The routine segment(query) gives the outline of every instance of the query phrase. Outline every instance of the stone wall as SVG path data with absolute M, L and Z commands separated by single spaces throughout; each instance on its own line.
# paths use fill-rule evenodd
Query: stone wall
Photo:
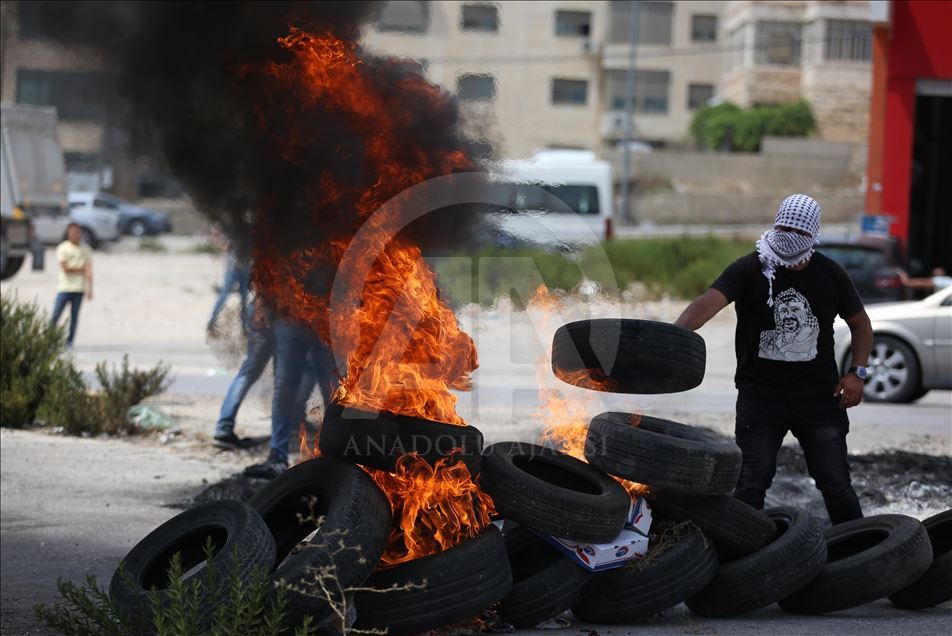
M 811 139 L 787 139 L 766 137 L 760 153 L 712 153 L 685 151 L 657 151 L 652 153 L 632 155 L 632 178 L 637 182 L 670 182 L 673 187 L 688 190 L 735 192 L 756 192 L 761 189 L 792 188 L 828 190 L 857 187 L 866 166 L 856 160 L 866 155 L 858 145 L 830 143 Z M 617 152 L 611 157 L 617 181 L 620 174 L 621 156 Z
M 867 63 L 829 63 L 804 70 L 802 88 L 803 96 L 810 101 L 818 124 L 818 135 L 825 140 L 848 142 L 864 142 L 868 136 L 870 105 L 871 77 L 871 66 Z
M 821 204 L 825 222 L 852 223 L 863 210 L 862 176 L 865 171 L 866 145 L 828 142 L 815 139 L 795 139 L 766 137 L 760 153 L 715 153 L 664 151 L 633 155 L 633 192 L 632 217 L 627 222 L 658 224 L 753 224 L 768 223 L 773 219 L 778 203 L 790 193 L 801 192 L 815 196 Z M 619 175 L 620 157 L 613 157 L 616 179 Z
M 634 197 L 634 222 L 641 224 L 668 225 L 736 225 L 759 224 L 769 225 L 773 222 L 778 204 L 796 188 L 767 193 L 663 192 Z M 823 223 L 857 223 L 863 207 L 864 198 L 862 193 L 832 193 L 822 194 L 810 192 L 816 197 L 822 208 Z

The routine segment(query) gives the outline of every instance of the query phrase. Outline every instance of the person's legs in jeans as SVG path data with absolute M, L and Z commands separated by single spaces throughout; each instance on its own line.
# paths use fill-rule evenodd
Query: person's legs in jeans
M 207 330 L 212 330 L 226 302 L 229 295 L 239 281 L 240 275 L 236 262 L 233 257 L 229 255 L 226 262 L 226 267 L 222 286 L 212 310 L 211 315 L 207 324 Z
M 83 296 L 83 292 L 58 292 L 54 304 L 51 320 L 51 324 L 56 325 L 58 322 L 66 305 L 70 304 L 70 322 L 68 330 L 67 342 L 67 346 L 72 346 L 77 328 L 79 311 L 82 303 Z
M 298 404 L 296 408 L 302 415 L 302 421 L 307 417 L 307 403 L 316 384 L 321 394 L 324 410 L 330 405 L 335 387 L 333 380 L 333 359 L 328 348 L 315 336 L 309 348 L 298 396 Z M 308 447 L 312 446 L 314 441 L 312 433 L 319 431 L 320 421 L 313 428 L 306 431 L 307 435 L 306 442 Z
M 736 442 L 742 452 L 742 469 L 733 496 L 756 509 L 763 509 L 765 495 L 771 484 L 776 471 L 776 457 L 787 430 L 784 411 L 785 405 L 777 401 L 758 397 L 750 390 L 741 389 L 738 393 L 735 430 Z
M 288 459 L 290 437 L 304 415 L 300 405 L 300 394 L 308 350 L 308 336 L 299 328 L 277 320 L 274 326 L 275 342 L 274 365 L 274 391 L 272 405 L 271 451 L 273 456 L 286 463 Z
M 69 296 L 69 292 L 58 292 L 55 299 L 51 317 L 51 324 L 55 326 L 58 322 L 67 303 Z
M 274 338 L 271 330 L 268 326 L 264 331 L 250 330 L 248 337 L 248 345 L 246 355 L 238 372 L 230 385 L 222 404 L 218 421 L 216 425 L 214 436 L 218 438 L 229 436 L 234 432 L 235 420 L 240 406 L 251 387 L 257 382 L 274 353 Z
M 838 406 L 838 397 L 815 400 L 802 404 L 799 415 L 802 421 L 792 429 L 803 450 L 809 472 L 823 496 L 831 522 L 835 524 L 863 517 L 862 511 L 856 494 L 852 487 L 848 463 L 846 439 L 849 427 L 847 412 Z
M 71 347 L 73 344 L 78 325 L 78 318 L 84 295 L 83 292 L 70 292 L 68 295 L 68 300 L 70 303 L 70 323 L 68 332 L 67 345 Z
M 241 326 L 244 333 L 248 333 L 249 327 L 250 314 L 247 310 L 247 301 L 250 289 L 250 270 L 246 267 L 236 268 L 235 277 L 235 283 L 237 284 L 240 303 Z
M 329 348 L 317 338 L 311 349 L 311 369 L 317 385 L 321 393 L 325 409 L 330 405 L 336 387 L 335 376 L 335 366 L 333 356 Z

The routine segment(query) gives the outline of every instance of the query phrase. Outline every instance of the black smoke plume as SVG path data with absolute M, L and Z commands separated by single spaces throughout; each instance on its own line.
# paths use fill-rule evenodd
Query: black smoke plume
M 291 54 L 277 42 L 293 26 L 317 34 L 330 33 L 349 42 L 358 42 L 361 26 L 374 17 L 378 3 L 360 2 L 25 2 L 48 37 L 64 42 L 99 47 L 111 72 L 112 88 L 118 98 L 121 119 L 137 151 L 162 160 L 204 215 L 221 226 L 239 251 L 249 255 L 260 237 L 259 212 L 270 209 L 269 238 L 288 250 L 318 244 L 332 236 L 353 232 L 358 222 L 346 196 L 331 209 L 314 211 L 322 177 L 326 172 L 358 193 L 374 182 L 377 175 L 368 174 L 363 159 L 366 140 L 355 134 L 336 113 L 316 107 L 302 108 L 296 94 L 279 94 L 256 74 L 242 73 L 242 69 L 259 69 L 273 62 L 287 62 Z M 477 160 L 486 154 L 486 143 L 463 137 L 456 102 L 450 98 L 436 102 L 399 90 L 401 79 L 415 72 L 414 66 L 360 52 L 367 75 L 395 107 L 408 113 L 401 137 L 402 161 L 412 162 L 419 151 L 436 154 L 459 149 Z M 423 248 L 465 236 L 477 216 L 474 209 L 463 207 L 432 214 L 408 230 Z M 292 131 L 303 134 L 305 145 L 290 161 L 273 140 Z M 270 104 L 268 122 L 260 122 L 262 104 Z

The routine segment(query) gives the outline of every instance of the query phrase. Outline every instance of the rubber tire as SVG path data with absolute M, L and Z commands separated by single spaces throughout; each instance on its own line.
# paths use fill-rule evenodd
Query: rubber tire
M 22 256 L 9 256 L 0 269 L 0 280 L 6 280 L 12 277 L 21 269 L 26 257 Z
M 820 526 L 805 510 L 791 507 L 776 507 L 764 511 L 778 526 L 778 536 L 770 545 L 754 553 L 736 560 L 721 564 L 711 583 L 698 594 L 686 601 L 687 606 L 694 614 L 711 617 L 728 617 L 760 609 L 789 596 L 810 582 L 823 568 L 827 559 L 827 549 Z
M 250 505 L 237 501 L 218 501 L 197 506 L 181 513 L 156 528 L 134 546 L 124 559 L 111 580 L 109 595 L 120 616 L 134 625 L 152 625 L 152 605 L 149 594 L 152 587 L 158 587 L 160 603 L 169 605 L 168 591 L 159 586 L 167 585 L 167 573 L 172 555 L 181 551 L 183 558 L 183 573 L 204 560 L 204 546 L 209 529 L 216 528 L 226 534 L 223 545 L 205 567 L 185 580 L 201 582 L 201 588 L 198 592 L 199 624 L 205 628 L 209 626 L 219 604 L 228 598 L 232 576 L 246 581 L 257 569 L 268 570 L 275 559 L 275 542 L 266 524 Z M 214 577 L 216 586 L 210 585 Z
M 354 601 L 358 613 L 354 629 L 387 629 L 390 636 L 420 632 L 441 627 L 473 616 L 504 598 L 512 588 L 512 577 L 502 535 L 495 526 L 490 525 L 477 536 L 443 552 L 413 560 L 373 573 L 361 587 L 379 590 L 426 581 L 425 588 L 378 593 L 362 591 L 356 592 Z
M 916 610 L 934 606 L 952 599 L 952 510 L 948 510 L 923 521 L 922 524 L 929 536 L 933 552 L 933 560 L 928 570 L 912 584 L 889 596 L 890 601 L 898 608 Z
M 562 326 L 554 333 L 552 349 L 552 368 L 557 378 L 575 386 L 619 393 L 658 394 L 686 391 L 699 385 L 703 379 L 706 361 L 706 347 L 703 339 L 696 333 L 668 323 L 644 320 L 612 318 L 577 321 Z M 594 374 L 578 375 L 585 370 L 594 371 Z
M 518 442 L 503 442 L 489 446 L 484 453 L 479 485 L 491 497 L 499 514 L 533 530 L 561 538 L 586 543 L 599 543 L 611 541 L 621 532 L 631 507 L 631 498 L 618 482 L 585 462 L 550 448 Z M 527 472 L 528 467 L 540 476 Z
M 764 513 L 729 495 L 695 495 L 653 490 L 648 497 L 654 517 L 677 521 L 690 521 L 697 525 L 714 544 L 720 555 L 732 559 L 748 555 L 767 546 L 776 537 L 776 527 L 773 521 Z
M 932 561 L 932 552 L 927 531 L 917 519 L 903 515 L 888 514 L 858 519 L 833 526 L 824 532 L 829 558 L 823 570 L 808 584 L 779 603 L 785 611 L 803 614 L 820 614 L 843 610 L 869 603 L 900 590 L 913 582 L 925 573 Z M 886 536 L 872 544 L 878 535 Z
M 902 352 L 908 362 L 908 371 L 906 383 L 900 392 L 889 399 L 879 399 L 875 395 L 866 393 L 865 388 L 863 399 L 868 402 L 879 403 L 910 403 L 921 397 L 921 365 L 917 354 L 905 341 L 893 336 L 882 334 L 874 334 L 873 347 L 878 343 L 884 342 Z
M 531 628 L 543 621 L 559 615 L 575 605 L 594 573 L 578 565 L 524 526 L 518 526 L 504 533 L 504 538 L 513 580 L 512 589 L 496 609 L 501 618 L 516 627 Z
M 132 220 L 128 226 L 128 234 L 135 237 L 139 238 L 147 236 L 149 233 L 147 224 L 141 220 Z
M 610 474 L 653 487 L 673 492 L 712 495 L 730 494 L 736 485 L 741 466 L 741 451 L 734 442 L 709 432 L 660 418 L 641 416 L 638 425 L 632 425 L 632 414 L 607 411 L 594 417 L 589 426 L 585 446 L 585 456 L 589 463 Z
M 412 450 L 432 464 L 448 455 L 455 448 L 462 448 L 461 458 L 474 478 L 479 472 L 483 445 L 483 437 L 480 431 L 472 426 L 461 426 L 383 412 L 375 413 L 344 407 L 335 403 L 326 410 L 320 433 L 319 447 L 322 454 L 337 457 L 372 468 L 394 472 L 398 458 Z
M 306 587 L 313 578 L 312 569 L 333 565 L 336 569 L 336 577 L 344 588 L 359 586 L 370 575 L 385 549 L 392 526 L 392 512 L 387 498 L 366 473 L 356 466 L 331 457 L 320 457 L 299 464 L 284 472 L 252 497 L 249 502 L 263 518 L 275 540 L 276 556 L 272 563 L 274 581 L 284 580 L 293 585 Z M 309 515 L 310 509 L 304 498 L 315 497 L 314 514 L 324 519 L 321 528 L 309 542 L 311 546 L 320 546 L 329 542 L 343 541 L 349 547 L 336 558 L 320 547 L 309 547 L 288 558 L 293 548 L 316 528 L 311 524 L 301 524 L 298 514 Z M 328 613 L 329 606 L 325 600 L 289 591 L 289 600 L 297 615 L 310 614 L 316 619 L 323 619 Z M 359 547 L 361 559 L 351 547 Z
M 573 613 L 582 621 L 599 624 L 624 624 L 670 609 L 697 593 L 709 584 L 718 571 L 718 560 L 712 545 L 699 529 L 693 528 L 673 545 L 647 564 L 636 559 L 628 565 L 598 573 L 584 590 L 581 600 L 573 609 Z

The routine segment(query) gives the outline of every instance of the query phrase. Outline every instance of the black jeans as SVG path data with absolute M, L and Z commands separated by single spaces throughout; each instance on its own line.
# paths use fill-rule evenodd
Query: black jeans
M 738 393 L 735 432 L 737 444 L 742 449 L 743 459 L 741 472 L 734 496 L 757 509 L 763 508 L 765 494 L 775 474 L 777 453 L 788 430 L 797 438 L 803 450 L 809 472 L 823 496 L 831 520 L 834 524 L 862 517 L 859 501 L 851 485 L 847 455 L 846 438 L 849 428 L 847 412 L 838 406 L 839 398 L 831 395 L 809 395 L 796 391 L 762 390 L 758 388 L 741 388 Z

